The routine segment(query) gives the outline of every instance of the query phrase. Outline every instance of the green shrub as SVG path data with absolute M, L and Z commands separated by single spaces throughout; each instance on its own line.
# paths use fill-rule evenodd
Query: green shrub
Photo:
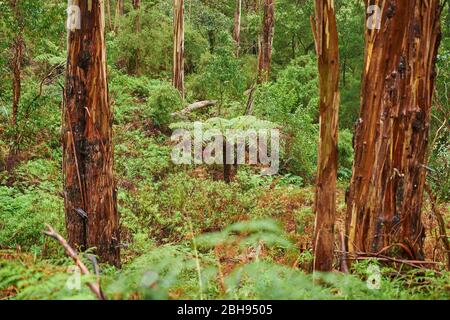
M 170 123 L 172 119 L 172 113 L 181 109 L 183 105 L 179 92 L 171 85 L 167 83 L 165 83 L 153 90 L 150 97 L 147 103 L 147 110 L 151 110 L 151 116 L 153 121 L 155 125 L 162 127 L 167 127 Z
M 295 60 L 284 70 L 280 73 L 275 83 L 267 83 L 259 87 L 255 94 L 255 112 L 258 116 L 283 125 L 284 143 L 282 150 L 282 167 L 285 171 L 302 177 L 306 180 L 312 180 L 316 170 L 318 141 L 318 126 L 317 122 L 318 112 L 318 95 L 316 68 L 316 61 L 311 56 L 302 56 Z

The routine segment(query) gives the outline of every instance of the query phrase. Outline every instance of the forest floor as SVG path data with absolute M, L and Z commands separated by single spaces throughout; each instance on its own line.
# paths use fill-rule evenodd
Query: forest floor
M 136 125 L 126 127 L 116 126 L 116 172 L 122 235 L 122 270 L 102 265 L 101 274 L 103 288 L 108 297 L 114 299 L 217 299 L 221 298 L 242 299 L 448 299 L 450 295 L 450 273 L 444 271 L 444 263 L 438 263 L 430 269 L 416 269 L 400 264 L 382 264 L 374 258 L 352 263 L 351 275 L 338 273 L 311 276 L 314 188 L 290 176 L 261 177 L 255 168 L 241 166 L 233 175 L 233 181 L 229 184 L 222 182 L 221 167 L 196 167 L 174 166 L 169 159 L 171 150 L 168 136 Z M 61 179 L 60 158 L 42 144 L 22 156 L 15 169 L 1 177 L 5 183 L 0 190 L 0 299 L 94 299 L 84 282 L 92 281 L 92 277 L 80 277 L 58 244 L 42 234 L 45 223 L 49 223 L 64 236 L 63 199 L 61 195 Z M 427 232 L 426 259 L 432 261 L 446 261 L 436 221 L 427 198 L 424 208 L 424 220 Z M 341 247 L 339 234 L 343 231 L 345 209 L 345 180 L 339 183 L 336 248 L 338 253 Z M 446 216 L 447 228 L 450 220 L 449 205 L 441 204 L 438 209 Z M 374 277 L 379 282 L 374 290 L 366 281 Z M 338 269 L 340 257 L 337 253 L 335 265 Z M 373 265 L 381 271 L 373 274 Z M 86 254 L 82 257 L 90 267 Z

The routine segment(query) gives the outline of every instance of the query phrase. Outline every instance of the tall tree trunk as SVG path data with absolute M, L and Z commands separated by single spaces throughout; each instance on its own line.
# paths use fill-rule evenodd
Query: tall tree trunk
M 316 50 L 318 57 L 318 64 L 320 84 L 320 131 L 318 165 L 318 171 L 316 185 L 315 214 L 316 212 L 314 239 L 314 271 L 331 271 L 333 266 L 334 238 L 334 227 L 336 212 L 336 189 L 338 158 L 338 122 L 340 94 L 339 89 L 339 55 L 338 36 L 334 6 L 334 0 L 315 0 L 315 24 L 311 19 L 316 46 Z
M 123 15 L 124 11 L 124 0 L 117 0 L 116 3 L 115 16 L 114 29 L 117 33 L 119 31 L 120 27 L 120 19 Z
M 264 12 L 263 31 L 260 40 L 259 48 L 258 67 L 258 82 L 261 83 L 269 80 L 270 72 L 272 49 L 273 39 L 275 23 L 275 0 L 264 0 Z
M 17 124 L 17 119 L 19 107 L 21 96 L 21 73 L 23 56 L 24 42 L 22 37 L 20 33 L 15 37 L 13 44 L 13 52 L 12 65 L 13 77 L 12 81 L 13 95 L 12 112 L 11 125 L 15 127 Z
M 106 10 L 108 25 L 108 31 L 111 31 L 113 28 L 112 20 L 111 9 L 111 5 L 110 0 L 106 0 L 105 6 L 106 4 Z
M 141 14 L 140 10 L 141 6 L 141 0 L 132 0 L 133 7 L 136 12 L 135 23 L 135 27 L 136 33 L 140 34 L 142 29 L 141 24 Z M 137 48 L 135 53 L 134 62 L 135 64 L 134 69 L 134 73 L 139 76 L 141 75 L 141 50 Z
M 239 57 L 240 53 L 240 39 L 241 25 L 242 5 L 242 0 L 236 0 L 236 5 L 234 21 L 233 38 L 236 44 L 236 56 Z
M 78 2 L 81 13 L 81 30 L 68 31 L 68 57 L 66 71 L 65 104 L 63 130 L 63 162 L 65 205 L 66 222 L 69 241 L 72 246 L 82 249 L 97 247 L 96 252 L 102 261 L 118 266 L 120 265 L 119 233 L 119 218 L 117 210 L 116 190 L 113 175 L 112 112 L 109 101 L 107 79 L 106 54 L 104 31 L 104 15 L 103 0 L 83 0 Z
M 174 0 L 174 40 L 173 63 L 173 86 L 179 90 L 181 96 L 184 98 L 184 0 Z
M 133 8 L 137 10 L 138 9 L 140 8 L 141 4 L 141 0 L 132 0 Z
M 12 10 L 14 14 L 14 18 L 17 24 L 18 28 L 15 35 L 12 46 L 12 58 L 11 62 L 12 78 L 12 88 L 13 92 L 12 111 L 11 124 L 14 128 L 17 124 L 17 119 L 19 107 L 21 96 L 21 74 L 23 57 L 24 45 L 23 35 L 22 37 L 24 27 L 23 24 L 23 17 L 20 11 L 19 7 L 18 0 L 12 0 L 10 4 Z
M 137 13 L 136 22 L 136 30 L 138 33 L 141 32 L 141 13 L 139 12 Z M 132 2 L 134 10 L 140 10 L 141 6 L 141 0 L 132 0 Z
M 426 173 L 425 169 L 431 108 L 435 79 L 435 63 L 440 40 L 440 11 L 439 0 L 400 0 L 394 1 L 384 0 L 376 2 L 382 9 L 381 29 L 366 30 L 366 39 L 365 62 L 361 98 L 361 109 L 355 135 L 355 159 L 351 184 L 347 204 L 347 247 L 350 252 L 377 252 L 395 247 L 397 254 L 414 259 L 423 259 L 424 226 L 421 221 L 421 210 Z M 373 2 L 366 1 L 367 6 Z

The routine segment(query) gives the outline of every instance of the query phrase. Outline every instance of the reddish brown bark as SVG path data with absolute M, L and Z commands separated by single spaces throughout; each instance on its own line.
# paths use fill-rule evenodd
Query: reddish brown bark
M 260 38 L 259 44 L 258 65 L 258 82 L 261 83 L 269 80 L 270 74 L 271 61 L 273 40 L 275 23 L 275 0 L 264 0 L 264 12 L 263 29 L 262 34 Z
M 316 216 L 314 238 L 314 271 L 331 271 L 333 267 L 334 237 L 334 227 L 336 212 L 336 188 L 338 157 L 338 120 L 340 95 L 339 90 L 339 57 L 338 36 L 334 6 L 334 0 L 315 0 L 315 7 L 316 22 L 312 24 L 318 58 L 318 62 L 320 90 L 320 131 L 318 165 L 318 171 L 316 185 L 315 212 Z
M 440 39 L 440 28 L 439 19 L 440 13 L 439 0 L 403 0 L 391 1 L 374 1 L 382 10 L 381 30 L 366 30 L 366 54 L 361 97 L 361 111 L 355 134 L 355 159 L 351 184 L 348 197 L 347 220 L 347 246 L 349 251 L 376 252 L 395 248 L 398 255 L 404 255 L 413 259 L 423 259 L 424 226 L 421 221 L 421 210 L 426 173 L 425 169 L 430 117 L 435 78 L 435 62 Z
M 13 47 L 13 54 L 12 63 L 13 77 L 12 82 L 13 94 L 12 115 L 11 122 L 12 126 L 17 126 L 17 119 L 19 107 L 21 96 L 21 73 L 23 56 L 23 52 L 24 46 L 23 39 L 21 35 L 17 35 L 14 40 Z
M 173 63 L 173 86 L 179 91 L 181 96 L 184 98 L 184 0 L 174 0 L 174 15 L 173 19 L 174 27 L 174 40 Z
M 11 62 L 12 76 L 12 85 L 13 95 L 12 110 L 11 125 L 15 127 L 17 124 L 17 119 L 19 107 L 21 96 L 21 76 L 23 56 L 24 46 L 24 41 L 22 36 L 23 30 L 23 18 L 19 9 L 18 0 L 12 0 L 10 4 L 18 27 L 18 29 L 15 35 L 12 46 L 12 58 Z
M 108 96 L 103 1 L 97 0 L 77 1 L 81 11 L 81 30 L 68 31 L 68 57 L 66 71 L 65 104 L 63 130 L 63 162 L 65 205 L 66 223 L 69 242 L 73 247 L 83 249 L 94 247 L 101 260 L 117 266 L 120 266 L 119 233 L 119 219 L 116 202 L 116 190 L 113 176 L 112 113 Z
M 242 0 L 236 0 L 236 4 L 234 21 L 233 38 L 236 44 L 236 56 L 240 56 L 240 39 L 241 25 L 242 5 Z

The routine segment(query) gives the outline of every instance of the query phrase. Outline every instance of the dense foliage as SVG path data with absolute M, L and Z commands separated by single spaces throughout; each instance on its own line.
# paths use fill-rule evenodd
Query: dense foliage
M 172 60 L 172 3 L 165 0 L 147 0 L 138 11 L 126 0 L 123 17 L 107 17 L 107 40 L 109 88 L 115 116 L 114 125 L 115 166 L 122 237 L 124 267 L 120 270 L 102 265 L 102 280 L 107 296 L 118 299 L 226 298 L 231 299 L 450 299 L 450 274 L 444 270 L 445 257 L 429 202 L 424 209 L 427 213 L 427 258 L 442 262 L 432 270 L 405 268 L 399 272 L 394 265 L 381 265 L 375 260 L 354 263 L 351 275 L 336 274 L 310 275 L 314 216 L 311 208 L 314 198 L 313 184 L 316 173 L 318 141 L 318 75 L 309 18 L 313 12 L 313 1 L 278 0 L 276 14 L 277 25 L 273 51 L 273 71 L 269 82 L 256 86 L 257 51 L 256 40 L 260 31 L 261 17 L 246 3 L 242 19 L 241 54 L 236 56 L 232 33 L 235 0 L 188 1 L 186 5 L 186 97 L 183 101 L 171 84 Z M 41 234 L 45 224 L 51 224 L 64 236 L 64 203 L 61 172 L 61 116 L 66 54 L 65 2 L 53 0 L 20 1 L 19 16 L 12 12 L 8 1 L 0 2 L 0 299 L 94 299 L 86 285 L 75 291 L 65 285 L 74 276 L 67 270 L 72 264 L 58 244 Z M 206 122 L 212 119 L 228 119 L 232 125 L 245 114 L 250 94 L 254 100 L 254 116 L 282 129 L 283 138 L 279 175 L 271 177 L 260 177 L 258 168 L 239 166 L 230 185 L 222 181 L 220 166 L 174 165 L 170 159 L 171 147 L 170 132 L 187 121 L 172 115 L 191 103 L 201 100 L 218 100 L 215 106 L 190 113 L 187 119 Z M 340 42 L 342 91 L 340 123 L 338 228 L 342 228 L 345 208 L 344 195 L 351 174 L 353 157 L 352 134 L 359 110 L 360 81 L 364 54 L 364 8 L 361 1 L 336 1 Z M 443 38 L 438 60 L 437 86 L 430 141 L 429 181 L 438 197 L 438 209 L 445 213 L 447 227 L 450 220 L 450 145 L 448 120 L 450 115 L 450 9 L 442 16 Z M 20 105 L 17 126 L 10 126 L 12 93 L 11 47 L 18 32 L 23 35 L 24 48 Z M 369 265 L 381 266 L 381 290 L 369 290 L 366 281 L 371 275 Z M 142 27 L 136 30 L 137 16 Z M 117 1 L 110 1 L 113 9 Z

